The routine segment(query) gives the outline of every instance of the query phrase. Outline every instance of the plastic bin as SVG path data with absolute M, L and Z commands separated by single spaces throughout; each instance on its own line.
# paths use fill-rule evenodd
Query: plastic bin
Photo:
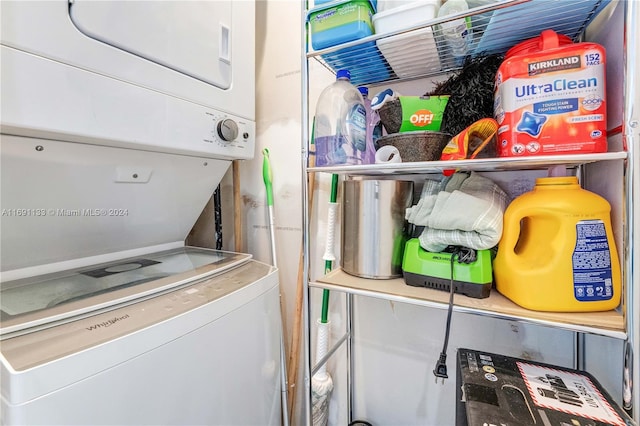
M 343 1 L 339 0 L 316 0 L 312 3 L 314 3 L 314 8 L 317 7 L 326 5 L 329 3 L 340 3 Z M 377 0 L 371 0 L 370 2 L 373 8 L 373 9 L 374 14 L 378 9 Z
M 333 70 L 348 69 L 351 73 L 351 82 L 356 85 L 372 83 L 386 80 L 393 77 L 390 67 L 382 56 L 374 41 L 347 48 L 341 49 L 335 52 L 320 55 L 323 59 Z
M 359 39 L 374 34 L 374 28 L 372 19 L 375 9 L 371 1 L 367 0 L 357 0 L 353 1 L 332 1 L 308 11 L 308 20 L 310 24 L 311 40 L 311 44 L 314 50 L 319 50 Z
M 382 39 L 376 41 L 377 46 L 397 76 L 402 77 L 427 73 L 440 70 L 441 64 L 432 28 L 428 27 L 423 29 Z M 435 18 L 439 10 L 440 0 L 430 0 L 428 1 L 416 1 L 377 13 L 373 17 L 374 30 L 376 34 L 388 33 L 415 26 Z
M 386 11 L 412 3 L 413 3 L 417 0 L 380 0 L 377 7 L 377 13 Z
M 309 11 L 307 18 L 310 24 L 311 40 L 311 45 L 314 50 L 320 50 L 363 38 L 374 34 L 374 29 L 372 20 L 376 5 L 376 1 L 358 0 L 356 1 L 332 1 Z M 334 70 L 347 69 L 351 71 L 351 80 L 354 85 L 383 81 L 393 76 L 389 66 L 382 56 L 374 41 L 321 55 L 324 61 Z

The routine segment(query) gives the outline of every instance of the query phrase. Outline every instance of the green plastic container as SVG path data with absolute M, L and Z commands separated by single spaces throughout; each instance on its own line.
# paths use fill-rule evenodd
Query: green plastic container
M 332 2 L 309 11 L 308 20 L 310 24 L 311 34 L 311 44 L 314 50 L 318 50 L 359 39 L 374 34 L 374 28 L 372 20 L 375 10 L 371 2 L 367 0 L 359 0 L 355 1 Z

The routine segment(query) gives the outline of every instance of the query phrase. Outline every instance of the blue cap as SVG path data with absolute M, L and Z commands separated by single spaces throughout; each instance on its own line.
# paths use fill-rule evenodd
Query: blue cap
M 363 96 L 368 96 L 368 92 L 369 92 L 367 87 L 363 86 L 359 86 L 358 89 Z
M 345 78 L 350 80 L 351 77 L 350 72 L 351 71 L 344 69 L 340 69 L 342 70 L 338 70 L 336 74 L 336 79 Z

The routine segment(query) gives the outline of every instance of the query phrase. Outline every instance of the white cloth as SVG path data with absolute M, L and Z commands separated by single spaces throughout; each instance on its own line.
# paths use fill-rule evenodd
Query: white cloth
M 478 250 L 489 249 L 498 244 L 502 234 L 504 212 L 508 203 L 508 196 L 499 186 L 489 179 L 472 172 L 470 173 L 456 173 L 440 181 L 429 180 L 425 182 L 419 202 L 406 210 L 405 217 L 409 223 L 425 227 L 419 238 L 421 247 L 430 252 L 441 252 L 449 245 L 463 246 Z

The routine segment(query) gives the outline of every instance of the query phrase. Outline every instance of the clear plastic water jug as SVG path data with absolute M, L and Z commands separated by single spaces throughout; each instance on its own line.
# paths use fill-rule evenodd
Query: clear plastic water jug
M 351 84 L 349 70 L 339 70 L 336 75 L 336 81 L 324 89 L 320 94 L 316 108 L 314 131 L 314 140 L 316 156 L 316 166 L 325 166 L 345 164 L 363 164 L 366 152 L 366 112 L 362 96 L 356 87 Z

